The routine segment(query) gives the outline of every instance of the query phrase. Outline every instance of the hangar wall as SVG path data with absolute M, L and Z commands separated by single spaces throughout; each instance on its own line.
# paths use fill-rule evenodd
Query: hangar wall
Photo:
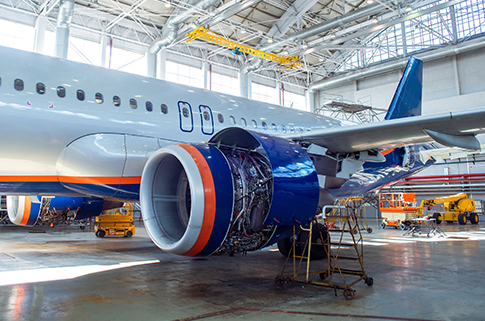
M 485 72 L 480 68 L 485 58 L 485 49 L 477 50 L 442 59 L 424 63 L 423 70 L 423 114 L 435 113 L 439 112 L 485 106 Z M 321 106 L 326 95 L 340 95 L 346 100 L 358 101 L 367 96 L 371 97 L 373 107 L 387 109 L 403 70 L 399 70 L 363 79 L 330 89 L 324 92 L 319 93 L 319 101 Z
M 485 49 L 479 49 L 458 55 L 424 63 L 423 68 L 423 114 L 428 114 L 479 107 L 485 107 L 485 71 L 481 67 L 485 58 Z M 386 109 L 395 91 L 403 70 L 398 70 L 352 82 L 329 90 L 319 94 L 319 104 L 323 103 L 324 96 L 340 95 L 346 100 L 358 101 L 370 95 L 373 107 Z M 423 171 L 416 176 L 465 174 L 472 173 L 485 173 L 485 150 L 481 154 L 457 157 L 439 162 Z M 485 193 L 482 188 L 471 193 L 474 198 L 485 200 Z M 485 135 L 480 135 L 479 139 L 481 144 L 485 144 Z M 462 190 L 470 193 L 472 190 Z

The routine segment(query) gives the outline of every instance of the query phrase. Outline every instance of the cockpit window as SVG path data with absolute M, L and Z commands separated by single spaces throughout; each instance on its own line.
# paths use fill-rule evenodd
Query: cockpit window
M 66 96 L 66 89 L 64 87 L 60 86 L 58 86 L 57 89 L 57 93 L 58 97 L 63 98 Z
M 37 83 L 36 86 L 36 91 L 37 93 L 42 95 L 45 94 L 46 90 L 46 88 L 44 84 L 42 83 Z
M 19 79 L 15 79 L 14 84 L 14 88 L 18 91 L 22 91 L 24 88 L 24 84 L 23 80 Z

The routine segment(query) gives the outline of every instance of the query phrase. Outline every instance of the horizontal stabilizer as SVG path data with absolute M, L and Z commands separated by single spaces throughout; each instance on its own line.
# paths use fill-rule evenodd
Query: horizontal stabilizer
M 438 132 L 433 130 L 423 129 L 427 134 L 436 141 L 441 144 L 450 147 L 457 147 L 470 150 L 480 150 L 480 144 L 476 136 L 472 135 L 452 135 Z

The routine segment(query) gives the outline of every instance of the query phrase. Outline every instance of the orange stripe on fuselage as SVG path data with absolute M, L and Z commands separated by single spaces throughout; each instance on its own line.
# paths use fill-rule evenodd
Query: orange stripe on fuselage
M 384 156 L 388 155 L 390 153 L 395 149 L 393 148 L 392 148 L 385 150 L 381 151 L 381 154 Z
M 65 176 L 56 176 L 0 176 L 0 182 L 38 182 L 42 183 L 59 182 L 67 183 L 86 184 L 106 185 L 125 184 L 140 184 L 142 178 L 138 176 L 136 177 L 87 177 Z
M 25 226 L 27 224 L 30 217 L 31 207 L 31 201 L 29 197 L 27 196 L 26 195 L 25 199 L 23 217 L 22 215 L 22 220 L 20 223 L 21 226 Z
M 182 255 L 191 256 L 197 255 L 201 251 L 202 251 L 207 244 L 212 233 L 215 219 L 216 205 L 215 186 L 209 165 L 203 155 L 194 147 L 188 144 L 178 144 L 190 154 L 196 163 L 201 176 L 204 189 L 204 216 L 202 225 L 198 239 L 192 248 L 187 252 Z

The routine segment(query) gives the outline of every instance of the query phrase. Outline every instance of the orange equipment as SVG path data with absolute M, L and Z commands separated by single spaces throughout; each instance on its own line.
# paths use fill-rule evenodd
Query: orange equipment
M 379 207 L 382 217 L 381 227 L 392 226 L 403 230 L 407 229 L 412 222 L 417 216 L 419 209 L 416 205 L 415 193 L 381 193 L 379 196 Z

